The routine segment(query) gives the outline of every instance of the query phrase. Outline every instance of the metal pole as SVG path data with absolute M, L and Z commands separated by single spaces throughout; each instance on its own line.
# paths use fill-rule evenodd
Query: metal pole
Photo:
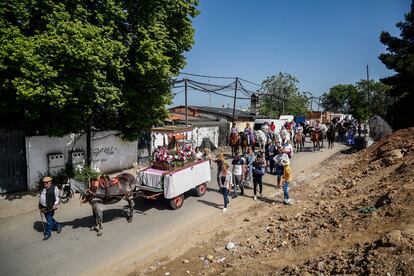
M 188 92 L 187 79 L 184 79 L 185 89 L 185 123 L 187 127 L 188 124 L 188 112 L 187 97 Z
M 89 117 L 86 128 L 86 166 L 89 167 L 91 166 L 92 157 L 91 156 L 91 120 Z
M 318 99 L 318 104 L 317 102 L 318 107 L 317 111 L 319 112 L 320 106 L 320 97 L 316 98 Z
M 370 93 L 369 78 L 369 69 L 368 65 L 366 65 L 367 75 L 367 114 L 369 118 L 369 103 Z
M 235 86 L 234 97 L 233 108 L 232 121 L 234 124 L 235 120 L 235 114 L 236 100 L 238 85 L 238 78 L 236 76 Z

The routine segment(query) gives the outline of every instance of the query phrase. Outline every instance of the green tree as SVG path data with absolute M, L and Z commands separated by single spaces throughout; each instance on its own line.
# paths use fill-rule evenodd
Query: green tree
M 411 126 L 413 126 L 414 120 L 414 112 L 411 112 L 412 104 L 414 101 L 414 2 L 412 2 L 410 12 L 405 15 L 405 21 L 397 23 L 396 26 L 401 30 L 400 37 L 393 37 L 387 32 L 382 32 L 380 36 L 380 41 L 387 46 L 387 53 L 383 53 L 378 57 L 386 66 L 389 70 L 394 70 L 397 74 L 380 80 L 391 87 L 390 92 L 391 96 L 394 97 L 393 104 L 389 109 L 388 116 L 394 128 L 401 128 Z
M 367 119 L 373 115 L 378 115 L 383 116 L 384 111 L 387 107 L 386 104 L 389 87 L 377 81 L 373 80 L 369 80 L 369 102 L 368 99 L 368 83 L 365 79 L 355 84 L 341 84 L 331 87 L 329 92 L 322 94 L 322 106 L 324 110 L 337 113 L 352 114 L 355 118 L 363 120 Z
M 305 115 L 308 111 L 309 100 L 304 94 L 299 92 L 297 85 L 299 82 L 295 77 L 288 73 L 279 72 L 279 74 L 268 77 L 262 83 L 262 87 L 260 91 L 260 107 L 259 114 L 275 117 L 286 114 L 293 115 Z
M 357 90 L 355 86 L 351 84 L 339 84 L 331 87 L 329 92 L 322 94 L 321 104 L 323 108 L 327 111 L 338 113 L 351 114 L 353 110 L 354 99 L 356 98 Z
M 368 118 L 374 115 L 378 115 L 384 117 L 388 107 L 387 105 L 390 99 L 389 94 L 390 87 L 378 81 L 372 80 L 368 81 L 366 80 L 362 80 L 356 83 L 357 91 L 362 95 L 361 99 L 364 97 L 368 97 L 367 92 L 368 94 L 368 84 L 369 86 L 369 96 L 368 107 L 364 108 L 368 114 Z
M 194 34 L 191 18 L 197 15 L 196 2 L 191 0 L 144 0 L 140 1 L 122 0 L 89 1 L 77 0 L 69 1 L 3 0 L 0 4 L 0 38 L 2 42 L 0 46 L 0 116 L 11 120 L 2 120 L 0 127 L 19 127 L 31 132 L 39 131 L 46 134 L 59 136 L 71 132 L 82 131 L 90 124 L 97 129 L 120 129 L 126 138 L 133 139 L 139 135 L 140 130 L 161 122 L 167 114 L 165 107 L 172 100 L 170 78 L 176 75 L 185 64 L 183 53 L 191 48 Z

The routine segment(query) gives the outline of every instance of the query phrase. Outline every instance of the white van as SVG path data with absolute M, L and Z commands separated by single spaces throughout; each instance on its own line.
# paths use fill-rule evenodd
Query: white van
M 276 133 L 280 132 L 281 128 L 284 124 L 283 120 L 282 122 L 281 120 L 268 118 L 269 119 L 255 119 L 254 124 L 254 131 L 261 130 L 261 129 L 265 122 L 268 122 L 270 127 L 270 125 L 272 121 L 275 125 L 276 126 L 275 131 Z
M 294 116 L 292 115 L 281 115 L 279 118 L 279 120 L 283 121 L 284 123 L 287 122 L 293 122 L 294 120 Z

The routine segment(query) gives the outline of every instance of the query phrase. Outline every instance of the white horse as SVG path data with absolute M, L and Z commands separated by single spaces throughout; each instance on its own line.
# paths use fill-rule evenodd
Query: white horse
M 256 142 L 259 144 L 259 148 L 262 150 L 264 150 L 267 143 L 267 136 L 265 132 L 261 130 L 256 130 L 258 131 L 255 131 L 256 138 Z

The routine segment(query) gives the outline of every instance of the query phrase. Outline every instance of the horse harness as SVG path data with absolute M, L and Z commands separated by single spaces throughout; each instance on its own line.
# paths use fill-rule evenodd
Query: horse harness
M 103 189 L 105 192 L 105 198 L 109 198 L 110 196 L 110 189 L 115 186 L 118 186 L 118 190 L 120 194 L 124 194 L 122 191 L 122 187 L 117 177 L 110 179 L 109 176 L 105 175 L 101 175 L 97 181 L 90 181 L 90 186 L 88 190 L 92 195 L 95 195 L 99 188 Z

